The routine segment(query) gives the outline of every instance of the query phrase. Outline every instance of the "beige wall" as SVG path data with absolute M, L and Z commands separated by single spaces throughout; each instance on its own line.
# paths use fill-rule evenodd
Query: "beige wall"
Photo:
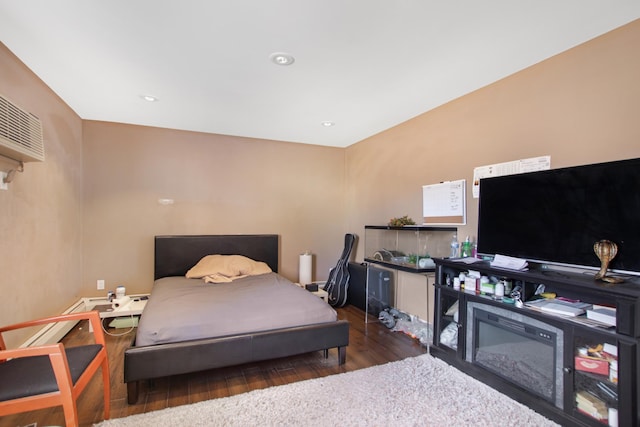
M 153 276 L 153 236 L 164 234 L 250 234 L 270 233 L 280 235 L 280 273 L 296 282 L 298 275 L 298 255 L 308 249 L 316 254 L 317 277 L 326 279 L 326 272 L 335 262 L 341 250 L 344 221 L 344 149 L 206 134 L 92 121 L 85 121 L 83 134 L 84 182 L 84 262 L 83 287 L 86 293 L 96 294 L 96 279 L 106 279 L 107 288 L 114 289 L 116 284 L 124 284 L 129 292 L 149 292 Z M 174 199 L 174 205 L 158 204 L 160 198 Z
M 408 215 L 418 220 L 421 216 L 421 185 L 464 178 L 471 183 L 473 167 L 541 155 L 551 155 L 552 168 L 640 156 L 640 56 L 640 20 L 345 149 L 246 139 L 81 120 L 5 47 L 0 44 L 0 92 L 43 119 L 47 157 L 45 163 L 29 163 L 7 191 L 0 191 L 0 293 L 0 320 L 2 324 L 59 312 L 80 296 L 97 294 L 94 281 L 105 278 L 108 288 L 123 283 L 132 292 L 144 292 L 151 287 L 153 234 L 225 233 L 275 233 L 281 236 L 281 273 L 295 280 L 298 254 L 308 249 L 317 254 L 316 278 L 322 279 L 341 251 L 343 233 L 349 231 L 362 235 L 364 224 L 385 224 L 390 217 Z M 459 234 L 476 235 L 477 201 L 468 195 L 468 224 Z M 159 206 L 158 198 L 174 198 L 173 206 Z M 355 257 L 362 259 L 361 247 Z
M 0 291 L 5 297 L 0 302 L 0 325 L 62 312 L 81 297 L 106 294 L 96 289 L 96 279 L 105 279 L 108 290 L 123 283 L 130 292 L 149 292 L 152 280 L 153 236 L 157 234 L 226 234 L 271 233 L 280 235 L 280 272 L 289 279 L 298 280 L 298 254 L 309 249 L 315 254 L 315 278 L 323 279 L 341 252 L 344 229 L 344 149 L 205 134 L 82 120 L 4 46 L 0 44 L 0 92 L 42 119 L 45 137 L 46 162 L 28 163 L 23 174 L 18 174 L 8 191 L 0 191 Z M 21 342 L 27 334 L 9 336 L 9 345 Z M 174 198 L 174 206 L 161 206 L 158 198 Z
M 472 198 L 471 187 L 474 167 L 550 154 L 553 168 L 629 158 L 640 158 L 640 20 L 628 25 L 511 76 L 349 147 L 347 151 L 347 224 L 349 229 L 360 230 L 366 224 L 385 224 L 390 218 L 407 214 L 418 222 L 422 216 L 422 185 L 448 180 L 467 179 L 467 226 L 460 228 L 459 237 L 477 235 L 477 199 Z
M 82 123 L 79 117 L 9 51 L 0 42 L 0 92 L 15 103 L 39 117 L 43 125 L 46 162 L 26 163 L 23 173 L 17 173 L 8 190 L 0 190 L 0 296 L 0 324 L 5 325 L 15 322 L 61 312 L 82 294 L 81 283 L 82 261 L 81 241 L 82 231 Z M 9 344 L 18 342 L 23 335 L 9 336 Z M 6 170 L 11 163 L 0 161 L 0 170 Z

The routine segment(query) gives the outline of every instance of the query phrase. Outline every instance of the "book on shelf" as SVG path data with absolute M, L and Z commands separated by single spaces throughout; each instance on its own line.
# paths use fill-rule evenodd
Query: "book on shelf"
M 585 310 L 583 308 L 577 307 L 568 306 L 568 305 L 551 302 L 541 307 L 542 312 L 564 316 L 574 317 L 579 315 L 584 314 Z
M 577 409 L 586 414 L 590 416 L 599 420 L 606 420 L 608 417 L 608 408 L 604 401 L 601 400 L 592 394 L 588 392 L 584 391 L 580 391 L 576 393 L 576 405 Z
M 570 301 L 558 298 L 548 299 L 543 298 L 541 299 L 536 299 L 525 302 L 525 305 L 530 308 L 538 310 L 545 313 L 555 315 L 567 317 L 575 317 L 584 314 L 586 310 L 590 309 L 592 306 L 591 304 L 579 301 Z
M 603 306 L 595 305 L 591 308 L 586 311 L 587 318 L 604 323 L 611 326 L 616 326 L 616 309 L 614 308 Z

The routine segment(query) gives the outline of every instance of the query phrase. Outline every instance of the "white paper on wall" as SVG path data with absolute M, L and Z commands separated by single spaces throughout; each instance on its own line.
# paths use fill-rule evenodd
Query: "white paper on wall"
M 530 158 L 490 165 L 478 167 L 474 169 L 472 192 L 474 198 L 478 198 L 480 190 L 480 179 L 484 178 L 515 174 L 544 170 L 550 169 L 550 156 L 539 156 L 541 157 Z

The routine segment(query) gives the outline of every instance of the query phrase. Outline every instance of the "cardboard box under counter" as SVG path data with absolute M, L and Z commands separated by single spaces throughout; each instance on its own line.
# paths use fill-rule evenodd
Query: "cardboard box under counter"
M 609 362 L 605 360 L 591 359 L 591 358 L 576 356 L 575 359 L 575 369 L 578 370 L 592 373 L 607 376 L 609 375 Z

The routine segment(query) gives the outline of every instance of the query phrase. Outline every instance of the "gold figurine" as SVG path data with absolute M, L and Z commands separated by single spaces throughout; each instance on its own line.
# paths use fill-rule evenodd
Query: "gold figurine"
M 618 249 L 616 243 L 608 240 L 600 240 L 594 244 L 594 251 L 600 260 L 601 262 L 601 269 L 595 274 L 595 279 L 604 281 L 610 283 L 618 283 L 623 282 L 624 279 L 607 276 L 606 275 L 609 263 L 616 256 Z

